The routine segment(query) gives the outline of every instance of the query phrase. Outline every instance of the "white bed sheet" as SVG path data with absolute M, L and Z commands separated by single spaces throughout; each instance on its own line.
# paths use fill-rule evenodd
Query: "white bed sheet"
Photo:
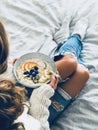
M 70 33 L 71 33 L 74 27 L 76 21 L 82 17 L 87 17 L 89 20 L 89 28 L 88 28 L 86 37 L 84 40 L 84 49 L 82 55 L 81 55 L 85 63 L 88 67 L 90 72 L 90 78 L 84 88 L 79 95 L 76 101 L 72 103 L 72 104 L 60 117 L 51 128 L 51 130 L 98 130 L 98 95 L 98 50 L 98 12 L 97 14 L 98 1 L 96 0 L 80 0 L 82 1 L 76 0 L 41 0 L 27 0 L 29 1 L 21 0 L 0 0 L 0 18 L 4 23 L 6 27 L 8 34 L 10 45 L 10 51 L 9 60 L 11 60 L 16 57 L 18 57 L 25 53 L 35 51 L 42 52 L 48 55 L 50 53 L 51 49 L 55 47 L 56 46 L 58 42 L 65 40 L 68 35 L 69 30 L 67 26 L 70 26 Z

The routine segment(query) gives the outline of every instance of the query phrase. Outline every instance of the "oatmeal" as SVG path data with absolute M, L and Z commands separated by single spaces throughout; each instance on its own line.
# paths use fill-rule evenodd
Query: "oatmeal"
M 17 75 L 20 81 L 22 81 L 24 84 L 29 85 L 39 84 L 44 83 L 49 81 L 52 73 L 52 69 L 50 65 L 46 62 L 42 61 L 44 60 L 36 59 L 32 59 L 30 60 L 26 60 L 26 61 L 22 63 L 18 66 L 16 72 L 17 70 Z

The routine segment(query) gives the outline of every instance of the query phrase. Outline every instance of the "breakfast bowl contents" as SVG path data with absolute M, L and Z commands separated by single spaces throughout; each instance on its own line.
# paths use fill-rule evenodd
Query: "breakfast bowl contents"
M 13 70 L 15 77 L 18 82 L 19 83 L 23 85 L 23 86 L 30 87 L 34 88 L 39 86 L 44 83 L 48 83 L 50 80 L 52 74 L 56 72 L 56 67 L 54 62 L 51 58 L 44 54 L 40 53 L 29 53 L 27 54 L 26 54 L 21 57 L 15 62 Z

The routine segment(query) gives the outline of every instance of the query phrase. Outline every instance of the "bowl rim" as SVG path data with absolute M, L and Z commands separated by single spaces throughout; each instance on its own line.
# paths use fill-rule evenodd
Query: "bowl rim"
M 39 56 L 40 56 L 39 58 L 41 58 L 41 55 L 43 57 L 47 59 L 46 61 L 47 63 L 47 60 L 51 61 L 48 63 L 52 63 L 50 64 L 53 69 L 53 72 L 56 73 L 57 69 L 55 63 L 52 58 L 51 58 L 47 55 L 43 53 L 35 52 L 30 52 L 32 53 L 27 53 L 19 57 L 19 59 L 17 59 L 13 66 L 13 73 L 16 80 L 18 84 L 22 85 L 23 87 L 32 88 L 36 88 L 42 85 L 43 84 L 44 84 L 45 83 L 40 83 L 31 85 L 28 85 L 24 83 L 20 80 L 19 79 L 17 75 L 16 69 L 19 65 L 20 64 L 26 60 L 27 60 L 31 59 L 31 57 L 28 59 L 28 56 L 33 56 L 32 57 L 32 59 L 34 55 L 36 56 L 34 57 Z M 44 82 L 47 83 L 49 82 L 49 79 L 47 82 Z

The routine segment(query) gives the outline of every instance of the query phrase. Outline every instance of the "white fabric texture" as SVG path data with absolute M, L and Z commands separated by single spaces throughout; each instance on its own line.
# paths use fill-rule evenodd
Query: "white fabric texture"
M 23 0 L 0 0 L 0 18 L 4 23 L 6 27 L 8 34 L 10 45 L 10 51 L 9 60 L 10 60 L 15 57 L 18 57 L 25 53 L 35 51 L 42 52 L 48 55 L 53 48 L 60 42 L 64 41 L 68 35 L 72 33 L 76 22 L 82 17 L 87 17 L 89 21 L 89 25 L 85 39 L 83 41 L 83 46 L 84 48 L 81 55 L 83 61 L 84 61 L 88 68 L 90 72 L 90 78 L 76 100 L 68 108 L 53 125 L 52 124 L 51 130 L 98 130 L 98 50 L 98 10 L 98 0 L 42 0 L 27 0 L 29 1 Z
M 88 23 L 88 18 L 80 18 L 76 23 L 73 31 L 72 34 L 79 34 L 81 38 L 82 41 L 85 37 L 87 32 L 88 25 L 89 21 Z
M 34 89 L 34 90 L 30 98 L 30 105 L 31 103 L 30 111 L 30 115 L 34 116 L 33 117 L 41 122 L 41 130 L 50 130 L 49 124 L 48 121 L 49 114 L 48 107 L 49 107 L 51 103 L 50 98 L 51 97 L 53 96 L 54 92 L 53 87 L 52 89 L 49 85 L 45 84 L 41 86 L 37 89 Z

